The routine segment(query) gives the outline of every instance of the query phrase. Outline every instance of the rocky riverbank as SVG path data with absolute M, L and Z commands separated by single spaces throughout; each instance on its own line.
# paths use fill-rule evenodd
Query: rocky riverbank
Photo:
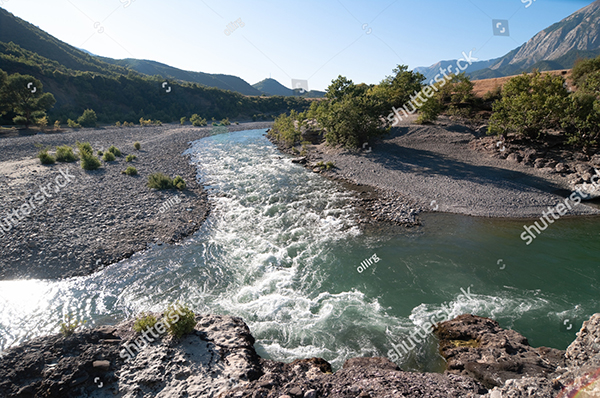
M 484 135 L 485 126 L 476 131 L 450 118 L 442 117 L 433 125 L 416 125 L 414 116 L 402 121 L 390 134 L 377 141 L 365 143 L 359 151 L 330 147 L 322 143 L 322 132 L 315 128 L 302 127 L 302 140 L 313 143 L 302 148 L 281 148 L 297 157 L 300 152 L 308 167 L 331 178 L 346 181 L 358 187 L 366 186 L 383 193 L 380 206 L 385 209 L 388 221 L 400 221 L 410 225 L 418 222 L 417 214 L 422 211 L 436 211 L 487 217 L 518 218 L 539 218 L 550 207 L 554 207 L 573 191 L 592 181 L 595 166 L 600 165 L 600 155 L 582 155 L 551 148 L 527 148 L 514 142 L 504 144 Z M 597 205 L 581 204 L 568 211 L 567 215 L 600 215 Z M 326 172 L 315 166 L 320 163 L 334 163 L 336 167 Z M 385 197 L 394 197 L 396 201 L 393 206 L 385 206 Z
M 386 358 L 354 358 L 347 361 L 341 369 L 333 374 L 330 364 L 318 357 L 285 363 L 260 358 L 253 347 L 254 339 L 245 323 L 240 318 L 212 315 L 197 315 L 195 330 L 179 340 L 169 337 L 157 338 L 129 361 L 120 353 L 138 337 L 132 330 L 133 321 L 79 332 L 69 337 L 53 336 L 38 338 L 4 352 L 0 361 L 0 397 L 120 397 L 124 398 L 166 396 L 248 398 L 291 398 L 346 397 L 377 398 L 382 397 L 427 398 L 523 398 L 527 397 L 550 398 L 562 396 L 580 385 L 588 385 L 589 397 L 600 397 L 600 383 L 593 384 L 600 364 L 600 313 L 584 323 L 574 342 L 564 351 L 544 347 L 530 348 L 526 338 L 515 331 L 501 329 L 494 320 L 467 315 L 437 325 L 434 332 L 440 339 L 440 351 L 449 364 L 444 374 L 404 372 Z
M 0 279 L 44 278 L 55 279 L 86 275 L 125 258 L 154 244 L 179 242 L 199 229 L 209 212 L 209 204 L 204 188 L 197 183 L 197 170 L 183 154 L 190 142 L 212 134 L 213 127 L 196 128 L 191 126 L 165 125 L 148 127 L 80 129 L 61 132 L 0 139 L 0 151 L 3 155 L 0 164 L 0 214 L 2 218 L 27 202 L 36 206 L 27 216 L 15 223 L 10 222 L 10 229 L 0 235 Z M 103 162 L 100 169 L 92 171 L 82 170 L 78 162 L 42 166 L 36 156 L 39 147 L 74 146 L 77 141 L 90 142 L 94 150 L 106 151 L 113 144 L 124 153 L 113 162 Z M 159 191 L 149 189 L 146 185 L 148 174 L 161 172 L 173 177 L 180 174 L 188 185 L 184 191 L 173 190 Z M 268 128 L 272 123 L 246 123 L 228 126 L 229 131 Z M 128 166 L 136 167 L 138 176 L 128 176 L 120 173 Z M 132 163 L 124 161 L 127 153 L 138 156 Z M 132 145 L 140 141 L 141 149 L 136 151 Z

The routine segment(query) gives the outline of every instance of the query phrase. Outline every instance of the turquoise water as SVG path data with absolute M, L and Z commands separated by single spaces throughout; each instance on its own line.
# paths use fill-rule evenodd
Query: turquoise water
M 198 167 L 198 178 L 207 186 L 215 208 L 202 230 L 181 244 L 152 248 L 90 276 L 61 281 L 0 281 L 0 349 L 39 335 L 57 333 L 63 314 L 72 313 L 90 325 L 114 323 L 145 310 L 160 311 L 176 299 L 188 303 L 196 312 L 230 314 L 244 318 L 256 339 L 256 348 L 262 356 L 284 361 L 313 356 L 326 358 L 338 369 L 349 356 L 387 356 L 392 344 L 402 342 L 430 317 L 471 313 L 496 319 L 504 328 L 512 328 L 525 335 L 533 346 L 544 345 L 564 349 L 574 338 L 583 321 L 599 310 L 600 227 L 597 218 L 559 219 L 528 247 L 519 237 L 525 222 L 477 218 L 437 213 L 422 215 L 423 226 L 363 232 L 357 227 L 355 210 L 347 203 L 351 195 L 337 184 L 292 163 L 271 145 L 260 130 L 216 135 L 197 141 L 189 151 Z M 436 340 L 429 334 L 424 341 L 395 361 L 406 370 L 440 370 L 443 363 L 436 351 Z M 376 255 L 380 260 L 361 273 L 357 269 L 363 261 Z M 168 211 L 185 212 L 176 205 Z

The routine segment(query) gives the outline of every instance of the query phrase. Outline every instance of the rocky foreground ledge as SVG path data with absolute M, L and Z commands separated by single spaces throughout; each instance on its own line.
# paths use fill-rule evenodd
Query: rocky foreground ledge
M 132 330 L 133 321 L 83 331 L 66 338 L 59 335 L 39 338 L 3 352 L 0 358 L 0 397 L 231 397 L 242 398 L 393 397 L 418 398 L 478 397 L 485 398 L 556 397 L 565 395 L 571 384 L 587 385 L 600 367 L 600 314 L 596 314 L 584 323 L 575 340 L 565 351 L 542 347 L 530 348 L 526 338 L 514 331 L 501 329 L 496 321 L 467 314 L 437 325 L 434 332 L 440 339 L 440 352 L 447 360 L 448 366 L 445 374 L 404 372 L 386 358 L 354 358 L 346 361 L 342 369 L 333 373 L 329 363 L 319 358 L 297 360 L 288 364 L 260 358 L 253 347 L 254 339 L 245 323 L 239 318 L 214 315 L 197 315 L 195 331 L 179 340 L 166 337 L 155 341 L 126 362 L 121 352 L 138 337 Z M 598 389 L 585 397 L 600 397 L 600 387 L 593 384 L 587 389 Z

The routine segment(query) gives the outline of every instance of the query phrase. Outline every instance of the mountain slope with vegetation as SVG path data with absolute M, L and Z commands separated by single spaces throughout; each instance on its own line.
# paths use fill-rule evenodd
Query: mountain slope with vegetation
M 200 85 L 192 82 L 169 82 L 166 88 L 163 83 L 165 79 L 159 76 L 147 76 L 121 66 L 110 64 L 66 44 L 0 8 L 0 69 L 11 75 L 17 73 L 39 79 L 45 91 L 53 94 L 57 104 L 47 113 L 49 117 L 63 125 L 69 119 L 75 120 L 87 109 L 95 109 L 100 123 L 113 123 L 117 121 L 136 122 L 141 119 L 157 119 L 168 122 L 197 114 L 207 119 L 240 118 L 250 118 L 258 114 L 262 120 L 293 109 L 302 110 L 309 106 L 303 98 L 266 97 L 248 97 L 238 93 Z M 10 123 L 18 115 L 10 108 L 0 121 L 4 124 Z
M 246 95 L 261 95 L 262 93 L 244 80 L 235 76 L 220 74 L 209 74 L 201 72 L 186 71 L 164 64 L 155 61 L 132 59 L 115 60 L 110 58 L 101 57 L 99 58 L 110 64 L 121 66 L 149 76 L 153 76 L 158 75 L 165 79 L 182 81 L 200 84 L 209 87 L 213 87 L 236 92 Z

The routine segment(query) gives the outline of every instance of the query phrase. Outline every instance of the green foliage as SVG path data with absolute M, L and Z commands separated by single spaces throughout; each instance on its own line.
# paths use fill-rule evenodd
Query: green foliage
M 76 155 L 74 154 L 73 149 L 72 147 L 65 145 L 64 146 L 60 146 L 56 148 L 56 160 L 60 162 L 72 162 L 77 160 L 78 159 Z
M 195 316 L 193 312 L 186 306 L 177 305 L 170 305 L 164 314 L 178 313 L 179 319 L 175 322 L 171 322 L 167 327 L 168 333 L 177 338 L 180 338 L 184 335 L 192 332 L 196 324 Z
M 193 126 L 205 126 L 207 125 L 207 121 L 205 118 L 201 118 L 198 114 L 193 114 L 190 119 L 190 123 L 191 122 Z
M 357 85 L 344 77 L 340 76 L 327 88 L 326 96 L 330 101 L 322 101 L 317 105 L 311 104 L 310 114 L 315 115 L 318 122 L 326 130 L 325 139 L 329 145 L 341 145 L 348 148 L 358 148 L 365 142 L 388 133 L 389 129 L 382 126 L 381 116 L 386 108 L 385 102 L 381 97 L 372 93 L 371 87 L 363 84 Z
M 98 156 L 103 156 L 104 153 L 102 152 L 104 151 L 98 150 L 97 153 Z
M 9 109 L 16 115 L 13 119 L 14 124 L 23 124 L 27 128 L 38 120 L 44 117 L 46 111 L 53 107 L 56 102 L 54 96 L 50 93 L 44 93 L 41 81 L 29 75 L 23 75 L 16 73 L 9 75 L 2 73 L 0 79 L 0 107 Z
M 78 124 L 84 127 L 96 127 L 97 121 L 97 116 L 94 110 L 88 109 L 86 109 L 81 116 L 77 119 Z
M 292 109 L 290 116 L 283 114 L 276 118 L 272 128 L 269 132 L 269 135 L 273 138 L 289 147 L 294 145 L 301 140 L 301 131 L 295 127 L 295 122 L 297 122 L 300 117 L 300 115 Z
M 335 168 L 335 164 L 332 162 L 328 161 L 325 165 L 326 170 L 331 170 L 329 169 Z
M 152 314 L 142 314 L 140 317 L 136 318 L 136 319 L 133 326 L 133 330 L 138 333 L 141 333 L 155 326 L 157 322 L 157 318 Z
M 108 152 L 111 152 L 114 156 L 121 157 L 122 155 L 120 150 L 113 145 L 112 146 L 108 148 Z
M 56 163 L 55 162 L 55 158 L 51 155 L 48 152 L 49 148 L 44 148 L 38 152 L 37 156 L 40 160 L 41 164 L 47 165 Z
M 130 154 L 126 156 L 126 162 L 130 162 L 136 159 L 138 157 L 134 156 L 136 155 Z
M 37 120 L 36 124 L 42 129 L 46 128 L 48 125 L 48 120 L 47 116 L 43 116 Z
M 73 120 L 72 119 L 68 119 L 67 123 L 69 128 L 81 128 L 82 126 Z
M 142 116 L 139 120 L 140 126 L 148 126 L 152 125 L 152 120 L 150 119 L 144 119 Z
M 565 131 L 568 138 L 568 143 L 575 145 L 581 146 L 585 149 L 597 145 L 600 141 L 600 100 L 594 94 L 583 92 L 579 92 L 570 96 L 568 104 L 565 111 L 565 116 L 561 122 L 561 126 Z
M 137 175 L 138 173 L 136 168 L 132 166 L 128 166 L 123 172 L 122 170 L 122 174 L 125 174 L 131 176 Z
M 68 337 L 72 335 L 78 327 L 86 323 L 86 321 L 81 322 L 73 317 L 69 314 L 64 317 L 64 321 L 60 323 L 60 333 L 64 335 L 62 336 Z
M 537 71 L 532 74 L 524 74 L 514 77 L 505 84 L 502 91 L 502 99 L 493 104 L 494 112 L 490 120 L 489 133 L 505 136 L 510 133 L 514 133 L 518 136 L 529 138 L 538 138 L 545 134 L 545 130 L 559 126 L 565 115 L 565 111 L 569 103 L 568 93 L 564 85 L 564 77 L 547 74 L 542 75 Z
M 115 156 L 112 152 L 108 151 L 106 152 L 105 152 L 103 156 L 103 160 L 106 162 L 115 161 L 116 157 Z
M 171 189 L 173 186 L 173 182 L 170 177 L 169 177 L 164 174 L 159 172 L 160 173 L 154 173 L 149 176 L 147 185 L 148 187 L 160 190 Z
M 60 121 L 58 120 L 57 119 L 54 123 L 54 128 L 55 130 L 59 130 L 60 128 Z
M 139 142 L 135 142 L 133 146 L 134 146 L 135 149 L 139 151 L 141 148 L 141 144 Z
M 231 124 L 228 118 L 225 118 L 221 120 L 220 124 L 223 126 L 227 126 Z
M 585 60 L 578 60 L 572 70 L 571 78 L 575 83 L 578 88 L 585 88 L 588 75 L 593 74 L 600 71 L 600 55 L 597 58 Z
M 173 187 L 180 190 L 185 190 L 186 188 L 186 184 L 182 177 L 178 176 L 177 176 L 173 179 L 172 183 Z
M 90 143 L 83 143 L 77 142 L 76 145 L 79 152 L 79 156 L 81 160 L 81 165 L 82 169 L 87 170 L 95 170 L 97 169 L 102 165 L 98 158 L 93 155 L 93 150 Z
M 118 120 L 115 124 L 116 127 L 121 127 L 121 122 L 119 121 Z
M 187 119 L 186 117 L 181 117 L 180 120 L 180 124 L 183 125 L 186 123 Z
M 416 93 L 420 92 L 423 87 L 423 81 L 425 78 L 422 74 L 413 72 L 408 70 L 408 66 L 404 65 L 398 65 L 393 71 L 393 75 L 388 76 L 372 89 L 372 95 L 380 101 L 383 107 L 380 111 L 380 114 L 387 114 L 392 107 L 398 108 L 402 107 L 411 101 L 411 97 Z

